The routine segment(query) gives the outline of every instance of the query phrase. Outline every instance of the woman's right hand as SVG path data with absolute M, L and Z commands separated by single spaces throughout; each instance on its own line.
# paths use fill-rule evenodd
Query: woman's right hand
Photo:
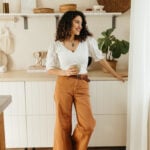
M 48 74 L 55 75 L 66 76 L 77 75 L 78 74 L 80 70 L 78 69 L 80 68 L 74 65 L 70 67 L 66 70 L 63 70 L 55 68 L 54 69 L 50 69 L 46 72 L 48 72 Z
M 78 66 L 77 65 L 74 65 L 70 66 L 66 71 L 65 69 L 65 74 L 66 76 L 77 75 L 79 72 L 80 71 Z

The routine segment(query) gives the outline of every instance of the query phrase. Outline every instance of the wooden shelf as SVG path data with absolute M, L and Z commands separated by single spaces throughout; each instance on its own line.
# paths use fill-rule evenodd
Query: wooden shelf
M 36 17 L 42 16 L 40 17 L 47 16 L 60 16 L 64 14 L 62 13 L 58 13 L 60 12 L 56 13 L 58 12 L 54 13 L 0 13 L 0 17 L 9 17 L 14 16 L 18 17 L 16 16 L 20 17 L 25 16 L 31 17 L 35 17 L 38 16 Z M 87 11 L 83 11 L 84 14 L 88 16 L 93 16 L 91 15 L 96 16 L 102 16 L 100 15 L 107 16 L 117 16 L 123 14 L 119 12 L 120 13 L 116 12 L 111 13 L 105 12 L 101 12 Z
M 60 16 L 64 15 L 62 14 L 64 13 L 55 12 L 57 13 L 0 13 L 0 20 L 7 21 L 12 21 L 17 22 L 17 21 L 19 17 L 23 17 L 24 19 L 24 29 L 28 29 L 28 18 L 31 17 L 49 17 L 51 16 L 56 18 L 56 24 L 57 26 Z M 112 12 L 114 13 L 103 12 L 87 11 L 83 11 L 84 15 L 87 16 L 112 16 L 112 28 L 115 28 L 116 21 L 116 17 L 122 14 L 121 12 Z

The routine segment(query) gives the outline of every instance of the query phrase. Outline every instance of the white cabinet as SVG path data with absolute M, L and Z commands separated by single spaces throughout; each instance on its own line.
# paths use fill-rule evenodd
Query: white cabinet
M 55 81 L 42 81 L 36 82 L 32 81 L 34 82 L 27 82 L 25 83 L 26 99 L 26 114 L 29 115 L 51 115 L 55 113 L 54 110 L 54 93 Z
M 25 97 L 24 86 L 24 82 L 0 82 L 0 94 L 3 95 L 8 95 L 8 94 L 12 95 L 12 103 L 8 106 L 10 107 L 6 108 L 5 113 L 5 115 L 24 115 L 26 114 L 25 105 Z
M 54 93 L 55 81 L 49 81 L 45 82 L 44 81 L 40 82 L 27 82 L 25 83 L 26 99 L 26 105 L 27 125 L 28 147 L 52 147 L 53 143 L 53 138 L 54 132 L 53 134 L 55 120 L 54 98 Z
M 14 148 L 27 147 L 27 138 L 26 121 L 26 117 L 22 115 L 4 115 L 5 132 L 5 137 L 6 147 L 9 148 Z
M 55 120 L 55 116 L 53 115 L 31 115 L 29 116 L 28 114 L 27 119 L 27 125 L 28 141 L 28 147 L 52 147 L 53 143 L 54 127 Z
M 126 120 L 127 98 L 127 82 L 123 83 L 119 81 L 90 81 L 90 90 L 91 102 L 93 111 L 97 124 L 94 132 L 90 141 L 89 146 L 126 146 Z M 55 81 L 50 81 L 48 82 L 26 82 L 26 97 L 27 119 L 28 141 L 28 147 L 52 147 L 53 143 L 53 138 L 55 118 L 54 93 Z M 76 121 L 74 115 L 73 120 L 73 126 L 75 126 Z
M 90 146 L 125 146 L 126 144 L 126 126 L 127 98 L 127 82 L 123 83 L 119 81 L 93 81 L 91 82 L 90 83 L 90 90 L 91 102 L 94 115 L 96 119 L 97 124 L 94 132 L 90 141 Z
M 53 143 L 54 128 L 55 120 L 55 112 L 54 95 L 55 81 L 27 81 L 23 82 L 0 82 L 0 94 L 2 95 L 7 94 L 12 95 L 12 102 L 5 112 L 5 118 L 6 140 L 6 144 L 7 148 L 32 147 L 52 147 Z M 104 146 L 126 146 L 126 123 L 127 101 L 127 82 L 123 83 L 119 81 L 90 81 L 90 92 L 92 109 L 97 123 L 96 127 L 90 141 L 89 146 L 97 147 Z M 74 128 L 76 121 L 74 112 L 73 123 Z
M 90 94 L 92 106 L 94 114 L 109 114 L 126 114 L 127 110 L 127 82 L 124 83 L 119 81 L 93 81 L 91 82 L 90 83 Z
M 6 144 L 7 148 L 20 147 L 26 147 L 27 145 L 27 136 L 26 123 L 26 119 L 25 100 L 25 95 L 24 86 L 24 82 L 0 82 L 0 95 L 11 95 L 12 97 L 12 102 L 7 108 L 4 113 L 5 134 L 6 138 Z
M 95 146 L 102 147 L 122 146 L 126 146 L 126 116 L 124 115 L 95 115 L 96 121 L 96 127 L 93 134 L 92 135 L 89 145 L 90 146 L 97 147 Z

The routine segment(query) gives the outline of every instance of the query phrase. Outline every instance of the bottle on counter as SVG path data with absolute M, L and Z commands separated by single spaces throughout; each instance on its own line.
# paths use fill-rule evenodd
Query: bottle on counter
M 3 7 L 3 13 L 9 13 L 9 4 L 7 0 L 3 0 L 3 5 L 2 3 Z

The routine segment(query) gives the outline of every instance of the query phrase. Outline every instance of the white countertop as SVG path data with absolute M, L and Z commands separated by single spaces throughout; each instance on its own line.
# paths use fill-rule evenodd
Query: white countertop
M 4 110 L 11 102 L 11 96 L 9 95 L 0 95 L 0 113 L 4 111 Z
M 15 71 L 9 71 L 4 73 L 0 73 L 0 82 L 5 81 L 5 82 L 10 81 L 41 81 L 56 80 L 56 76 L 52 75 L 47 74 L 49 73 L 43 72 L 28 72 L 25 70 L 17 70 Z M 105 73 L 100 70 L 92 70 L 94 71 L 90 71 L 89 70 L 88 75 L 91 81 L 98 80 L 107 80 L 105 81 L 110 80 L 108 81 L 113 80 L 118 80 L 110 74 L 109 73 Z M 119 71 L 119 72 L 127 75 L 127 71 Z M 127 80 L 127 77 L 124 79 Z

